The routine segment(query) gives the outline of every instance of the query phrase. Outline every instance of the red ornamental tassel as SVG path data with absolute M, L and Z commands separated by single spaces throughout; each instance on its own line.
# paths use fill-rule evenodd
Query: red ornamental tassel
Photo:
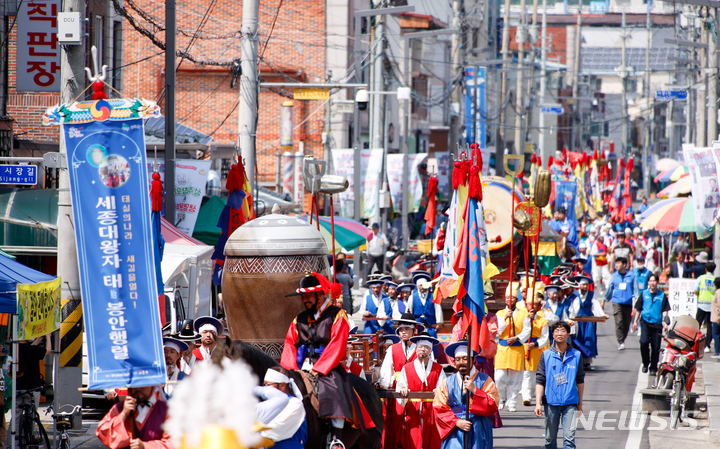
M 462 162 L 460 161 L 455 161 L 454 164 L 454 168 L 452 178 L 452 186 L 454 190 L 457 190 L 459 186 L 461 183 L 461 178 Z
M 473 157 L 476 161 L 476 164 L 470 166 L 469 173 L 469 178 L 468 195 L 478 201 L 482 201 L 482 186 L 480 180 L 480 174 L 482 167 L 482 157 L 480 152 L 477 148 L 473 152 Z
M 595 150 L 592 159 L 593 157 L 593 160 L 597 161 L 599 157 L 598 154 L 598 150 Z
M 531 164 L 533 165 L 537 163 L 537 157 L 535 153 L 533 153 L 531 159 Z
M 92 98 L 94 100 L 108 99 L 107 95 L 104 90 L 104 85 L 103 81 L 97 81 L 93 83 L 92 87 L 93 91 Z
M 158 212 L 162 210 L 163 204 L 163 186 L 160 175 L 159 173 L 153 173 L 152 178 L 150 194 L 151 198 L 151 207 L 153 212 Z
M 548 169 L 552 167 L 553 166 L 555 161 L 553 156 L 549 156 L 548 161 Z
M 562 159 L 564 163 L 567 163 L 568 159 L 568 154 L 567 147 L 564 147 L 562 151 Z
M 626 170 L 627 172 L 631 172 L 633 168 L 634 164 L 634 159 L 632 158 L 630 158 L 627 163 Z
M 621 168 L 624 168 L 625 167 L 625 163 L 624 159 L 621 158 L 619 161 L 619 164 Z

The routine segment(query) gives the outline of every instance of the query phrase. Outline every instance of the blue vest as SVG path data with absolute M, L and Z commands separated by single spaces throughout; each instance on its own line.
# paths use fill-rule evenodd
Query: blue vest
M 418 289 L 415 289 L 412 294 L 413 308 L 413 314 L 416 320 L 424 324 L 432 325 L 436 324 L 435 305 L 433 302 L 433 293 L 429 291 L 425 304 L 423 305 L 419 297 Z
M 372 298 L 372 292 L 369 290 L 365 298 L 365 308 L 373 315 L 377 316 L 378 312 L 378 308 Z M 377 321 L 365 321 L 364 332 L 366 334 L 373 334 L 382 328 Z M 388 297 L 381 293 L 381 300 L 384 305 L 386 316 L 392 317 L 392 309 Z M 385 322 L 385 327 L 393 324 L 389 320 Z M 383 330 L 387 332 L 387 328 Z
M 493 445 L 492 423 L 490 418 L 476 415 L 470 413 L 469 418 L 472 425 L 471 440 L 468 447 L 474 449 L 492 449 Z M 461 386 L 458 381 L 459 374 L 456 373 L 446 379 L 446 383 L 448 390 L 448 404 L 456 416 L 461 419 L 465 419 L 466 413 L 466 395 L 463 395 Z M 441 449 L 464 449 L 464 438 L 466 433 L 456 428 L 443 440 Z M 477 389 L 481 390 L 488 377 L 485 373 L 478 372 L 474 382 Z
M 623 277 L 618 271 L 614 271 L 611 278 L 613 286 L 611 301 L 615 303 L 624 305 L 631 304 L 634 292 L 634 286 L 635 276 L 633 271 L 627 271 Z M 625 290 L 620 290 L 620 284 L 625 282 L 626 286 Z
M 633 271 L 638 283 L 638 291 L 642 292 L 647 289 L 648 285 L 648 279 L 651 271 L 645 267 L 643 267 L 641 272 L 637 267 Z
M 569 346 L 564 360 L 561 359 L 560 354 L 551 349 L 543 352 L 545 367 L 546 385 L 545 394 L 548 405 L 555 406 L 561 406 L 579 404 L 579 395 L 575 380 L 581 361 L 581 353 L 576 349 Z M 564 377 L 564 383 L 558 385 L 558 378 Z
M 642 292 L 642 297 L 643 301 L 642 314 L 642 319 L 648 323 L 655 324 L 662 324 L 662 306 L 665 297 L 665 293 L 658 289 L 653 296 L 649 289 Z
M 300 427 L 293 436 L 287 439 L 276 442 L 272 447 L 279 449 L 304 449 L 305 444 L 307 441 L 308 437 L 307 420 L 304 420 Z
M 578 292 L 576 294 L 580 301 L 580 308 L 577 315 L 580 316 L 593 316 L 592 306 L 593 304 L 594 292 L 588 290 L 586 296 L 585 300 L 582 299 L 582 295 Z

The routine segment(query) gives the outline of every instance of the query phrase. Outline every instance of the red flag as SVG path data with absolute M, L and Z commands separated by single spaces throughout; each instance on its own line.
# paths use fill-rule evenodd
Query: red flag
M 428 187 L 428 197 L 429 201 L 426 209 L 424 218 L 426 222 L 425 235 L 431 235 L 436 223 L 436 198 L 438 183 L 437 176 L 431 176 L 429 180 Z

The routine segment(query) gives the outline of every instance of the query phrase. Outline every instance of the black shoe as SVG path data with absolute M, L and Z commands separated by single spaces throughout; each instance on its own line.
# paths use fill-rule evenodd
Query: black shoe
M 656 376 L 657 374 L 657 369 L 652 369 L 649 371 L 649 375 L 652 376 Z
M 648 367 L 646 366 L 642 366 L 642 373 L 647 373 L 648 371 Z
M 587 366 L 585 366 L 584 369 L 586 371 L 592 372 L 596 370 L 595 369 L 593 366 L 589 365 Z

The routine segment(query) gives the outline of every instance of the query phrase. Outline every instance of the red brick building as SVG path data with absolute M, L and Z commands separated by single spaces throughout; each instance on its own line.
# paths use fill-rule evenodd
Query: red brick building
M 263 80 L 271 82 L 322 82 L 325 78 L 325 2 L 321 0 L 284 1 L 278 12 L 278 2 L 260 2 L 258 42 L 260 59 L 259 74 Z M 230 69 L 226 66 L 196 64 L 187 60 L 178 59 L 179 67 L 177 74 L 177 121 L 213 137 L 216 147 L 233 147 L 237 144 L 239 83 L 232 89 Z M 177 6 L 177 49 L 189 53 L 192 58 L 201 62 L 225 64 L 240 58 L 240 30 L 242 22 L 242 6 L 240 2 L 226 3 L 209 0 L 179 0 Z M 164 56 L 149 38 L 136 31 L 125 21 L 124 59 L 123 92 L 125 96 L 158 100 L 164 110 Z M 289 98 L 263 88 L 260 92 L 256 142 L 259 183 L 274 185 L 279 151 L 281 104 Z M 324 112 L 321 101 L 295 101 L 294 114 L 294 132 L 295 152 L 299 147 L 298 142 L 303 142 L 305 154 L 312 154 L 322 159 L 321 135 L 324 122 Z M 159 23 L 164 23 L 164 1 L 140 0 L 136 5 Z M 128 12 L 144 27 L 164 42 L 164 32 L 156 30 L 148 20 L 144 20 L 129 7 Z M 293 90 L 277 90 L 291 96 Z M 274 21 L 275 25 L 269 40 L 267 39 Z M 207 12 L 206 23 L 200 24 Z

